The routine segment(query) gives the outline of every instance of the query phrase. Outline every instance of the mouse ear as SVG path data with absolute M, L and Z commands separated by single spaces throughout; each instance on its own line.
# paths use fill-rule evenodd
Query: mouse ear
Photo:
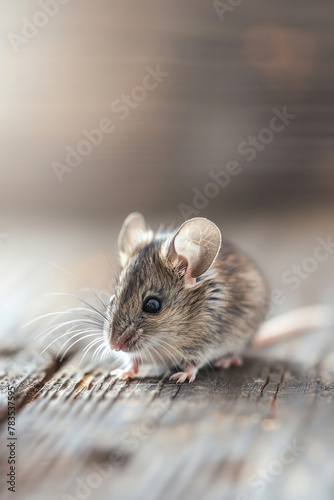
M 193 218 L 181 225 L 169 244 L 167 256 L 172 263 L 185 262 L 187 269 L 185 278 L 189 285 L 196 284 L 196 278 L 200 276 L 209 269 L 215 260 L 221 247 L 222 240 L 221 233 L 217 226 L 206 218 Z
M 135 252 L 135 251 L 151 241 L 153 236 L 153 232 L 147 228 L 145 220 L 142 214 L 138 213 L 131 213 L 125 220 L 124 222 L 118 238 L 118 246 L 123 267 Z

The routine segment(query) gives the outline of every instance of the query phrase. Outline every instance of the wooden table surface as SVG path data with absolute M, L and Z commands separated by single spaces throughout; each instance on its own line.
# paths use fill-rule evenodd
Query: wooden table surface
M 25 350 L 13 353 L 1 353 L 1 411 L 2 435 L 7 438 L 7 407 L 6 388 L 8 384 L 16 386 L 17 453 L 18 457 L 16 498 L 26 499 L 65 498 L 169 499 L 194 498 L 210 500 L 260 498 L 282 499 L 331 498 L 334 490 L 332 475 L 334 435 L 333 428 L 333 414 L 334 374 L 324 359 L 309 368 L 297 363 L 274 361 L 267 357 L 253 355 L 247 358 L 243 367 L 226 370 L 203 370 L 193 384 L 176 385 L 165 376 L 152 374 L 147 366 L 138 380 L 120 381 L 103 365 L 84 369 L 78 365 L 78 355 L 59 363 L 51 355 L 42 359 Z M 7 454 L 2 452 L 1 472 L 3 482 L 8 468 Z M 11 498 L 12 493 L 8 492 L 1 498 Z

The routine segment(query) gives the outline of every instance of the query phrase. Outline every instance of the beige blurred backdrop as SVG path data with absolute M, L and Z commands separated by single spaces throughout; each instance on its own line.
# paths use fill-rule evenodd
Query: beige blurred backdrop
M 210 217 L 219 224 L 224 234 L 249 251 L 262 264 L 271 286 L 283 288 L 288 299 L 277 308 L 287 310 L 296 305 L 332 299 L 333 257 L 329 258 L 293 292 L 281 282 L 283 273 L 313 253 L 317 237 L 327 237 L 333 230 L 334 161 L 333 140 L 334 109 L 333 96 L 334 5 L 332 0 L 318 2 L 251 0 L 237 2 L 118 0 L 0 1 L 0 125 L 1 157 L 0 208 L 2 307 L 17 312 L 20 299 L 24 304 L 10 326 L 32 313 L 24 292 L 26 283 L 51 285 L 55 275 L 40 264 L 42 258 L 68 267 L 90 282 L 107 290 L 111 274 L 100 254 L 116 258 L 116 236 L 124 217 L 131 211 L 142 211 L 155 229 L 162 222 L 182 223 L 184 216 L 180 203 L 197 211 L 189 214 Z M 114 129 L 73 168 L 66 164 L 67 147 L 76 149 L 85 136 L 82 132 L 96 129 L 104 119 L 112 120 Z M 269 138 L 262 130 L 270 125 L 276 109 L 281 113 L 284 108 L 295 117 L 265 145 L 262 141 L 254 159 L 239 149 L 250 136 Z M 194 196 L 200 197 L 213 175 L 225 170 L 232 160 L 237 161 L 242 170 L 197 209 L 194 205 Z M 154 89 L 147 90 L 145 98 L 139 88 L 147 75 L 158 68 L 164 75 Z M 115 100 L 134 92 L 139 100 L 127 108 L 128 112 L 115 111 Z M 53 167 L 61 163 L 67 167 L 60 182 Z

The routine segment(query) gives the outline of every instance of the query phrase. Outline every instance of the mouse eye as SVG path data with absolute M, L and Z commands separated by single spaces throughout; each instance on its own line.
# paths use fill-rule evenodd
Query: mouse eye
M 149 313 L 156 313 L 160 311 L 161 307 L 161 300 L 155 297 L 148 297 L 144 302 L 143 307 L 143 311 Z

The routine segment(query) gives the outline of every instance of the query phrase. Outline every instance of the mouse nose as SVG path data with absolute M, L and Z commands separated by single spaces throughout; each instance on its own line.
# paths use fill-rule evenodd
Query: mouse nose
M 112 332 L 110 339 L 110 344 L 112 349 L 116 351 L 121 351 L 125 347 L 125 343 L 123 339 L 122 341 L 122 334 L 114 331 L 115 332 Z
M 117 351 L 121 351 L 125 349 L 125 343 L 118 340 L 116 341 L 111 341 L 111 346 L 113 350 Z
M 132 327 L 128 327 L 123 331 L 116 330 L 112 332 L 111 338 L 110 341 L 111 347 L 116 351 L 126 351 L 127 349 L 127 344 L 128 340 L 132 337 L 133 333 L 133 329 Z

